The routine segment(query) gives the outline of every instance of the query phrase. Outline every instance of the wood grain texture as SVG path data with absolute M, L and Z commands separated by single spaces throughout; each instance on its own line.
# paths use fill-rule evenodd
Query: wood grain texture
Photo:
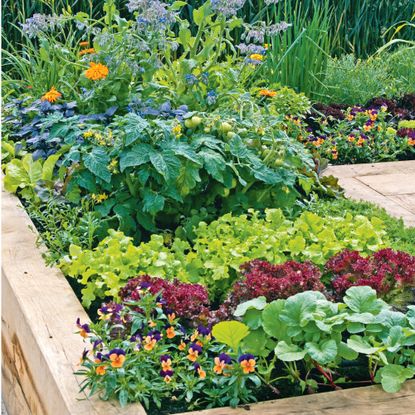
M 86 399 L 85 395 L 79 394 L 79 383 L 81 379 L 72 373 L 77 370 L 81 353 L 85 346 L 80 336 L 76 334 L 75 320 L 79 316 L 83 322 L 89 322 L 88 317 L 65 278 L 59 269 L 46 267 L 40 251 L 36 246 L 36 234 L 28 228 L 33 225 L 17 198 L 6 192 L 2 192 L 2 335 L 3 398 L 9 415 L 145 415 L 145 410 L 138 404 L 122 410 L 117 403 L 102 402 L 98 398 Z
M 230 408 L 218 408 L 210 410 L 188 412 L 187 415 L 339 415 L 411 415 L 415 414 L 415 379 L 405 383 L 400 392 L 393 394 L 388 394 L 383 391 L 379 385 L 310 395 L 283 399 L 249 405 L 245 405 L 234 409 Z

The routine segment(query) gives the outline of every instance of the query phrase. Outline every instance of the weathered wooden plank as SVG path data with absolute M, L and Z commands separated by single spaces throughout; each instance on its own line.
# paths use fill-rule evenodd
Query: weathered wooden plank
M 74 334 L 76 317 L 88 323 L 88 317 L 65 278 L 59 269 L 46 267 L 40 251 L 36 246 L 36 234 L 28 228 L 32 223 L 15 196 L 2 191 L 2 293 L 3 395 L 9 415 L 97 415 L 146 414 L 141 405 L 135 405 L 122 409 L 115 403 L 102 402 L 97 398 L 89 399 L 79 394 L 79 383 L 81 379 L 73 374 L 77 367 L 84 345 L 80 336 Z
M 359 388 L 336 391 L 270 401 L 249 405 L 245 405 L 234 409 L 230 408 L 218 408 L 209 410 L 195 411 L 186 414 L 189 415 L 300 415 L 357 415 L 411 415 L 415 414 L 415 380 L 410 380 L 402 388 L 400 392 L 393 394 L 388 394 L 383 391 L 379 385 Z

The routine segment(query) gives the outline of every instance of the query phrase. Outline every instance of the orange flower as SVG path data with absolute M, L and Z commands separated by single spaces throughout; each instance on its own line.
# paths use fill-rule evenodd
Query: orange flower
M 148 324 L 150 328 L 151 327 L 152 328 L 156 326 L 156 323 L 151 320 L 150 320 Z
M 88 46 L 89 45 L 89 41 L 83 41 L 78 44 L 82 47 Z
M 182 340 L 180 344 L 178 347 L 179 350 L 181 351 L 185 350 L 186 346 L 186 342 L 185 344 Z
M 126 358 L 125 359 L 125 355 L 121 354 L 113 353 L 109 355 L 109 358 L 111 362 L 111 366 L 114 368 L 121 368 L 123 365 Z
M 256 361 L 254 359 L 250 359 L 248 360 L 242 360 L 240 363 L 241 366 L 243 370 L 243 373 L 246 374 L 254 372 L 255 370 Z
M 171 339 L 175 337 L 176 335 L 175 330 L 174 332 L 174 327 L 170 326 L 172 327 L 170 327 L 166 330 L 167 338 Z
M 166 383 L 170 383 L 172 379 L 171 376 L 167 375 L 165 376 L 164 377 L 164 382 Z
M 161 362 L 162 368 L 163 371 L 167 371 L 172 370 L 171 364 L 172 365 L 171 359 L 167 359 L 167 360 Z
M 261 61 L 263 60 L 264 56 L 260 54 L 251 54 L 250 57 L 250 59 L 254 60 Z
M 354 142 L 355 140 L 355 136 L 350 134 L 347 139 L 348 139 L 349 142 Z
M 93 54 L 95 53 L 95 49 L 93 48 L 87 48 L 89 49 L 84 49 L 79 52 L 79 55 L 82 56 L 86 54 Z
M 199 334 L 198 330 L 196 329 L 192 335 L 190 339 L 192 342 L 196 340 L 198 338 Z
M 147 336 L 144 341 L 145 342 L 144 349 L 148 351 L 151 351 L 155 346 L 157 342 L 157 340 L 148 336 Z
M 56 90 L 54 86 L 52 86 L 50 90 L 43 95 L 41 99 L 43 101 L 48 101 L 52 103 L 56 102 L 58 99 L 62 97 L 62 94 Z
M 96 367 L 95 371 L 97 375 L 103 376 L 104 374 L 105 376 L 106 370 L 106 369 L 104 365 L 99 365 L 101 366 Z
M 215 373 L 220 374 L 222 374 L 226 366 L 226 362 L 222 360 L 219 359 L 219 357 L 215 357 L 214 361 L 215 365 L 213 369 Z
M 411 146 L 415 146 L 415 139 L 411 138 L 408 138 L 408 144 Z
M 259 95 L 261 96 L 270 97 L 274 97 L 277 93 L 278 92 L 266 89 L 263 89 L 259 91 Z
M 354 119 L 354 115 L 350 114 L 347 116 L 347 120 L 350 121 L 352 121 Z
M 85 75 L 88 79 L 96 81 L 97 80 L 105 79 L 108 75 L 109 71 L 108 67 L 100 63 L 98 63 L 90 62 L 90 67 L 89 69 L 85 71 Z
M 168 316 L 167 316 L 170 323 L 173 323 L 176 317 L 175 313 L 170 313 L 172 314 L 168 314 Z
M 200 366 L 197 370 L 197 371 L 199 375 L 200 379 L 205 379 L 206 377 L 206 373 Z
M 202 352 L 202 347 L 196 344 L 193 344 L 189 347 L 188 352 L 187 359 L 193 362 L 195 362 L 196 361 L 198 357 L 200 352 Z

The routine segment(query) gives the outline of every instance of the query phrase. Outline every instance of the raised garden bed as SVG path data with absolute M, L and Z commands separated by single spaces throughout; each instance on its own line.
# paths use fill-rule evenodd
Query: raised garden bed
M 72 373 L 77 369 L 80 351 L 83 346 L 81 337 L 69 331 L 78 316 L 85 322 L 89 319 L 60 269 L 46 267 L 40 251 L 36 246 L 36 233 L 28 228 L 34 226 L 16 197 L 6 192 L 2 192 L 2 253 L 3 257 L 2 274 L 2 364 L 3 396 L 9 415 L 102 414 L 108 415 L 123 414 L 145 415 L 145 411 L 140 404 L 130 405 L 122 410 L 117 403 L 101 401 L 97 398 L 87 399 L 79 393 L 79 379 Z M 392 394 L 384 393 L 379 385 L 270 401 L 236 408 L 220 408 L 188 413 L 209 415 L 244 414 L 248 411 L 252 414 L 296 414 L 301 413 L 354 414 L 360 411 L 365 414 L 384 414 L 405 415 L 415 413 L 415 380 L 406 382 L 399 393 Z

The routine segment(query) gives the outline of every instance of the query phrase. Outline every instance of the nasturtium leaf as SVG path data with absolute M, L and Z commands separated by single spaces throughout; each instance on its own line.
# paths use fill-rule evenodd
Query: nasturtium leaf
M 111 173 L 108 168 L 110 160 L 109 156 L 103 148 L 94 147 L 91 152 L 84 155 L 83 160 L 85 167 L 92 173 L 96 176 L 108 183 L 111 181 Z
M 262 323 L 264 331 L 270 336 L 276 339 L 281 340 L 288 340 L 286 332 L 287 326 L 280 320 L 279 316 L 284 308 L 285 300 L 280 299 L 272 302 L 268 304 L 265 308 L 262 313 Z
M 377 299 L 377 295 L 375 290 L 368 286 L 356 286 L 348 289 L 343 299 L 344 303 L 353 311 L 357 313 L 362 313 L 367 312 L 371 313 L 376 314 L 382 309 L 384 304 L 382 300 Z
M 277 345 L 274 350 L 277 358 L 283 361 L 295 361 L 302 360 L 306 354 L 306 350 L 301 349 L 298 345 L 288 344 L 284 341 L 280 341 Z
M 240 322 L 236 321 L 226 321 L 215 324 L 212 329 L 212 334 L 218 342 L 223 343 L 227 345 L 232 348 L 234 352 L 237 352 L 240 343 L 249 333 L 249 328 L 244 324 Z
M 357 359 L 359 353 L 349 347 L 348 346 L 347 344 L 341 341 L 337 345 L 338 349 L 338 353 L 341 358 L 348 360 L 353 360 Z
M 347 341 L 347 346 L 356 352 L 368 355 L 376 353 L 379 349 L 379 347 L 375 347 L 371 346 L 369 342 L 362 337 L 357 335 L 352 335 Z
M 250 309 L 263 310 L 265 307 L 267 303 L 265 296 L 261 296 L 245 302 L 238 305 L 234 313 L 235 317 L 243 317 L 248 310 Z
M 308 322 L 314 319 L 313 314 L 317 306 L 317 300 L 326 300 L 326 297 L 322 293 L 315 291 L 306 291 L 290 297 L 286 300 L 284 310 L 281 312 L 280 319 L 289 326 L 302 328 L 306 326 Z
M 266 346 L 268 341 L 268 337 L 266 335 L 263 330 L 259 329 L 260 330 L 254 330 L 249 333 L 249 335 L 242 340 L 241 347 L 244 353 L 250 353 L 256 356 L 260 356 L 265 357 L 269 355 L 270 351 Z
M 384 390 L 389 393 L 395 393 L 400 390 L 402 385 L 407 379 L 411 379 L 415 374 L 415 370 L 408 367 L 406 368 L 402 366 L 394 364 L 389 364 L 378 370 L 375 379 L 376 381 L 381 383 Z
M 305 345 L 305 349 L 312 359 L 322 364 L 326 364 L 336 359 L 337 353 L 337 345 L 335 340 L 329 339 L 319 343 L 311 342 L 307 342 Z

